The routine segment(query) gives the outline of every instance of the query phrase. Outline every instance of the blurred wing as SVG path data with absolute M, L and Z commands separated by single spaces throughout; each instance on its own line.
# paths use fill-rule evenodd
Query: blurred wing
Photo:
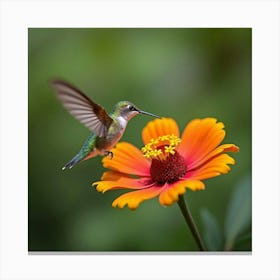
M 109 127 L 113 120 L 107 113 L 104 108 L 90 100 L 86 95 L 79 90 L 63 81 L 56 80 L 51 83 L 56 91 L 57 96 L 63 104 L 66 109 L 78 120 L 87 127 L 91 131 L 95 134 L 101 137 L 105 136 L 107 132 Z

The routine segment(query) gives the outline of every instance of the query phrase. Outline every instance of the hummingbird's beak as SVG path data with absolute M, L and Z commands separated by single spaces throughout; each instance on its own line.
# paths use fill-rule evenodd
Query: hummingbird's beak
M 157 118 L 162 118 L 158 116 L 151 113 L 146 112 L 141 110 L 137 110 L 139 113 L 150 116 Z

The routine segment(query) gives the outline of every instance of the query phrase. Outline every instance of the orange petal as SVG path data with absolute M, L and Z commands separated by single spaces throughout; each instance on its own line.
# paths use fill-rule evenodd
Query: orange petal
M 188 165 L 188 169 L 190 170 L 194 169 L 213 158 L 220 154 L 224 152 L 238 152 L 240 148 L 233 144 L 224 144 L 222 145 L 221 145 L 209 153 L 204 157 L 199 160 L 196 160 L 192 162 L 192 163 Z
M 186 192 L 186 188 L 188 188 L 192 190 L 201 190 L 205 188 L 205 187 L 204 183 L 198 180 L 195 180 L 183 179 L 167 186 L 161 193 L 159 197 L 159 201 L 161 205 L 166 206 L 168 206 L 178 201 L 180 195 L 184 194 Z
M 145 200 L 154 198 L 155 197 L 162 191 L 162 187 L 154 186 L 156 187 L 152 187 L 141 190 L 133 191 L 122 195 L 113 201 L 112 206 L 122 208 L 126 205 L 132 210 L 135 210 L 139 205 L 139 204 Z
M 228 173 L 230 170 L 230 166 L 229 168 L 228 164 L 235 164 L 235 160 L 233 158 L 226 154 L 219 154 L 219 155 L 215 157 L 210 160 L 205 164 L 202 165 L 198 168 L 194 170 L 187 172 L 186 177 L 198 180 L 201 180 L 210 178 L 224 174 Z
M 220 122 L 217 123 L 217 120 L 214 118 L 206 118 L 204 119 L 196 119 L 190 122 L 186 127 L 182 135 L 182 141 L 178 149 L 179 153 L 186 158 L 187 164 L 189 166 L 193 164 L 193 162 L 201 160 L 204 157 L 219 145 L 224 138 L 225 137 L 224 124 Z
M 170 135 L 174 134 L 175 136 L 179 137 L 179 129 L 177 124 L 174 119 L 170 118 L 162 118 L 160 119 L 156 119 L 152 121 L 151 121 L 146 125 L 142 131 L 142 136 L 143 142 L 145 145 L 149 143 L 151 139 L 156 139 L 160 136 L 166 135 Z
M 115 170 L 122 173 L 131 174 L 141 176 L 149 176 L 150 162 L 145 158 L 140 150 L 133 145 L 126 142 L 122 142 L 117 144 L 115 148 L 111 150 L 113 153 L 113 158 L 106 157 L 102 160 L 104 167 Z
M 113 171 L 104 172 L 104 173 L 100 181 L 95 182 L 91 185 L 96 187 L 97 191 L 101 192 L 105 192 L 109 190 L 116 189 L 141 189 L 149 187 L 151 184 L 149 179 L 145 178 L 131 178 L 131 177 L 124 174 Z

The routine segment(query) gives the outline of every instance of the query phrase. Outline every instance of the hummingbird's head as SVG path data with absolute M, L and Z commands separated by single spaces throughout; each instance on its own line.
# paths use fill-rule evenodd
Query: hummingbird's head
M 123 117 L 124 118 L 128 121 L 129 120 L 135 116 L 139 114 L 142 114 L 152 116 L 157 118 L 161 118 L 153 114 L 143 111 L 138 108 L 132 103 L 128 101 L 121 101 L 116 104 L 114 113 L 119 116 Z

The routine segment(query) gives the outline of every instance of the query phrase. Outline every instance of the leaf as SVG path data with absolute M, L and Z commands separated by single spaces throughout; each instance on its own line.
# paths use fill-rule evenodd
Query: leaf
M 226 240 L 225 249 L 230 251 L 233 247 L 236 240 L 239 235 L 251 225 L 252 200 L 251 176 L 246 176 L 238 183 L 234 191 L 230 200 L 226 215 L 225 224 L 225 238 Z
M 204 207 L 201 211 L 201 217 L 204 231 L 203 234 L 205 244 L 208 251 L 219 251 L 222 249 L 223 241 L 223 236 L 221 228 L 215 216 L 211 213 L 205 208 Z

